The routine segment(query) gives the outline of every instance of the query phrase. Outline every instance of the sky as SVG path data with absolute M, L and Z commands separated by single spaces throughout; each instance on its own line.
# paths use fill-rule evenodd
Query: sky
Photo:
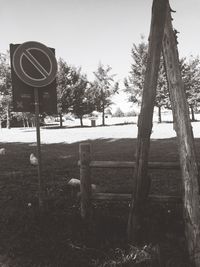
M 130 70 L 131 61 L 131 50 L 133 43 L 139 43 L 142 34 L 148 39 L 150 27 L 152 0 L 47 0 L 0 0 L 0 52 L 4 52 L 9 49 L 9 44 L 22 43 L 28 41 L 37 41 L 56 49 L 56 58 L 62 57 L 68 64 L 82 67 L 82 72 L 86 74 L 91 81 L 94 78 L 93 73 L 98 67 L 99 62 L 112 67 L 112 73 L 116 74 L 116 81 L 122 82 L 125 76 L 126 78 Z M 198 55 L 200 50 L 200 0 L 170 0 L 170 6 L 177 12 L 173 14 L 173 26 L 180 32 L 178 36 L 179 45 L 178 46 L 180 56 Z M 116 106 L 121 104 L 124 110 L 129 108 L 125 96 L 121 94 L 115 97 Z

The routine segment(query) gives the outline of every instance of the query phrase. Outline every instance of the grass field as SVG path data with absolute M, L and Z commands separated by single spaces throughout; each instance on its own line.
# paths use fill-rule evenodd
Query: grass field
M 85 127 L 82 128 L 78 125 L 80 124 L 79 120 L 65 122 L 64 127 L 60 130 L 58 122 L 57 124 L 41 127 L 41 140 L 43 144 L 47 144 L 66 143 L 70 144 L 87 140 L 105 139 L 109 139 L 111 138 L 115 139 L 128 138 L 137 138 L 137 117 L 125 117 L 121 118 L 112 118 L 106 119 L 107 126 L 103 127 L 99 125 L 96 127 L 90 127 L 91 123 L 89 119 L 84 119 L 84 123 Z M 11 142 L 28 143 L 32 143 L 36 141 L 36 136 L 34 128 L 18 128 L 8 129 L 2 128 L 0 131 L 0 141 L 4 143 Z M 164 123 L 157 123 L 157 119 L 155 116 L 152 132 L 151 139 L 162 139 L 175 137 L 176 133 L 173 128 L 172 118 L 167 114 L 166 116 L 165 113 L 163 117 Z M 197 122 L 192 122 L 192 125 L 195 138 L 200 138 L 200 121 L 195 121 Z M 196 114 L 197 119 L 200 119 L 200 114 Z M 98 124 L 101 122 L 99 120 Z
M 6 155 L 0 157 L 0 186 L 1 190 L 0 199 L 0 266 L 9 267 L 48 267 L 68 267 L 111 266 L 112 260 L 118 266 L 130 266 L 125 257 L 126 253 L 136 253 L 136 249 L 126 242 L 126 226 L 129 207 L 129 203 L 124 202 L 118 203 L 93 203 L 93 219 L 89 226 L 82 222 L 79 212 L 79 203 L 71 200 L 67 182 L 71 177 L 79 178 L 79 170 L 77 165 L 79 145 L 82 142 L 88 142 L 92 144 L 93 160 L 105 160 L 134 161 L 136 144 L 137 128 L 136 124 L 100 127 L 70 128 L 59 129 L 55 128 L 42 128 L 42 165 L 48 208 L 44 214 L 39 213 L 37 201 L 37 173 L 35 168 L 29 164 L 29 156 L 36 150 L 35 143 L 35 130 L 31 128 L 27 129 L 2 129 L 0 147 L 6 148 Z M 163 267 L 168 261 L 168 266 L 189 267 L 187 259 L 183 234 L 183 223 L 180 208 L 165 204 L 161 205 L 153 205 L 149 204 L 144 222 L 144 230 L 141 234 L 141 246 L 150 244 L 147 251 L 139 252 L 154 255 L 158 249 L 162 257 Z M 150 161 L 178 161 L 178 150 L 172 124 L 168 123 L 160 124 L 154 123 L 150 153 Z M 100 192 L 132 192 L 132 170 L 103 170 L 99 169 L 92 172 L 92 182 L 98 185 Z M 153 170 L 149 174 L 153 180 L 151 191 L 157 194 L 180 194 L 180 171 L 159 171 Z M 145 262 L 138 261 L 132 258 L 133 266 L 158 266 L 158 260 Z M 199 149 L 200 140 L 196 138 L 195 142 L 198 160 L 200 157 Z M 195 136 L 198 137 L 199 122 L 194 122 L 193 127 L 196 132 Z M 165 133 L 169 138 L 163 139 Z

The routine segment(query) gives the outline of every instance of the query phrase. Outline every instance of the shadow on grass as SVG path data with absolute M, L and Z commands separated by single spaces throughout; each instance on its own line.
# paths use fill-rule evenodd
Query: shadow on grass
M 123 123 L 107 124 L 103 125 L 99 125 L 93 126 L 87 125 L 79 126 L 81 125 L 75 126 L 66 126 L 66 125 L 61 127 L 57 125 L 49 125 L 43 126 L 40 128 L 45 129 L 69 129 L 84 128 L 92 128 L 107 127 L 117 126 L 130 125 L 137 124 L 134 122 L 125 122 Z
M 135 156 L 137 139 L 128 138 L 116 139 L 110 138 L 106 139 L 102 139 L 88 140 L 81 142 L 77 142 L 69 144 L 67 143 L 45 144 L 41 144 L 42 152 L 42 160 L 45 168 L 56 169 L 73 165 L 74 166 L 76 165 L 79 157 L 79 147 L 80 143 L 90 143 L 92 147 L 92 158 L 95 160 L 135 161 Z M 0 143 L 0 147 L 4 147 L 6 149 L 6 153 L 1 159 L 0 171 L 13 170 L 24 170 L 31 167 L 29 163 L 29 158 L 30 154 L 36 152 L 36 143 L 12 143 Z M 168 139 L 152 139 L 150 148 L 149 161 L 179 161 L 178 152 L 178 148 L 176 142 L 176 138 L 170 138 Z M 195 144 L 198 159 L 200 156 L 200 139 L 195 139 Z
M 78 202 L 72 199 L 67 183 L 67 179 L 72 177 L 79 178 L 79 170 L 77 163 L 79 156 L 79 142 L 71 144 L 62 143 L 42 145 L 43 177 L 45 181 L 48 210 L 43 215 L 38 212 L 37 196 L 37 172 L 35 167 L 29 165 L 29 156 L 33 151 L 32 144 L 12 143 L 0 143 L 0 146 L 6 147 L 6 155 L 1 157 L 0 174 L 0 186 L 1 190 L 0 199 L 0 246 L 1 252 L 7 259 L 7 267 L 25 267 L 40 266 L 47 267 L 64 266 L 77 267 L 103 266 L 103 262 L 107 261 L 109 267 L 112 260 L 117 262 L 119 256 L 116 252 L 117 247 L 121 254 L 126 255 L 130 247 L 126 239 L 126 230 L 129 208 L 129 203 L 123 202 L 111 203 L 107 201 L 99 203 L 95 202 L 92 207 L 93 215 L 89 225 L 80 218 L 80 207 Z M 144 227 L 141 233 L 141 246 L 151 243 L 156 245 L 161 254 L 161 259 L 164 267 L 170 261 L 177 266 L 188 267 L 183 228 L 183 223 L 181 207 L 167 205 L 151 205 L 147 207 L 144 218 Z M 92 156 L 94 160 L 135 161 L 136 139 L 98 139 L 84 141 L 92 145 Z M 131 170 L 103 170 L 99 169 L 92 173 L 93 182 L 100 186 L 104 192 L 130 192 L 132 188 L 132 178 L 133 174 Z M 175 138 L 156 140 L 151 143 L 150 156 L 150 161 L 178 161 L 178 151 Z M 173 181 L 177 177 L 178 173 L 156 171 L 150 176 L 165 179 L 171 177 Z M 7 176 L 2 174 L 7 171 L 22 171 L 23 175 Z M 166 193 L 166 188 L 156 184 L 155 191 Z M 200 139 L 196 139 L 195 143 L 199 158 Z M 137 266 L 149 266 L 154 267 L 158 266 L 155 262 L 148 265 L 137 265 L 133 262 Z M 122 264 L 118 266 L 131 266 Z

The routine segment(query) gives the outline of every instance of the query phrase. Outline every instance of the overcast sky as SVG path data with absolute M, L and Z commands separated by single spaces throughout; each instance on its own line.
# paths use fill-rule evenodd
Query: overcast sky
M 62 57 L 70 64 L 82 67 L 83 72 L 87 74 L 90 79 L 93 79 L 92 72 L 96 70 L 100 60 L 104 65 L 109 64 L 113 69 L 113 73 L 118 74 L 117 79 L 123 80 L 130 70 L 131 58 L 131 48 L 133 43 L 139 43 L 141 34 L 148 38 L 150 26 L 152 0 L 47 0 L 0 0 L 1 7 L 0 10 L 0 32 L 1 36 L 0 43 L 0 52 L 5 52 L 9 47 L 9 43 L 22 43 L 28 41 L 36 41 L 41 42 L 48 46 L 55 48 L 57 58 Z M 200 47 L 200 0 L 170 0 L 171 7 L 177 11 L 174 15 L 173 25 L 180 32 L 179 37 L 179 52 L 181 56 L 198 55 Z

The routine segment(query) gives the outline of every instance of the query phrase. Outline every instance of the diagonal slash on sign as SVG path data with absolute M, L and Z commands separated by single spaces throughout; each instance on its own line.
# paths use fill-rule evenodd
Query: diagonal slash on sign
M 23 53 L 23 54 L 31 63 L 43 76 L 45 78 L 47 78 L 51 72 L 51 69 L 52 65 L 50 68 L 50 72 L 47 71 L 38 61 L 28 50 L 25 50 Z M 21 68 L 23 69 L 22 65 Z M 51 60 L 50 63 L 51 65 Z
M 41 43 L 37 42 L 25 42 L 17 47 L 13 54 L 12 61 L 12 65 L 15 72 L 20 79 L 25 83 L 30 86 L 34 87 L 43 87 L 48 85 L 55 80 L 57 71 L 57 64 L 55 56 L 55 52 L 47 47 Z M 37 70 L 41 77 L 39 78 L 33 70 Z M 38 51 L 39 53 L 33 53 L 33 51 Z M 39 56 L 42 52 L 43 56 Z

